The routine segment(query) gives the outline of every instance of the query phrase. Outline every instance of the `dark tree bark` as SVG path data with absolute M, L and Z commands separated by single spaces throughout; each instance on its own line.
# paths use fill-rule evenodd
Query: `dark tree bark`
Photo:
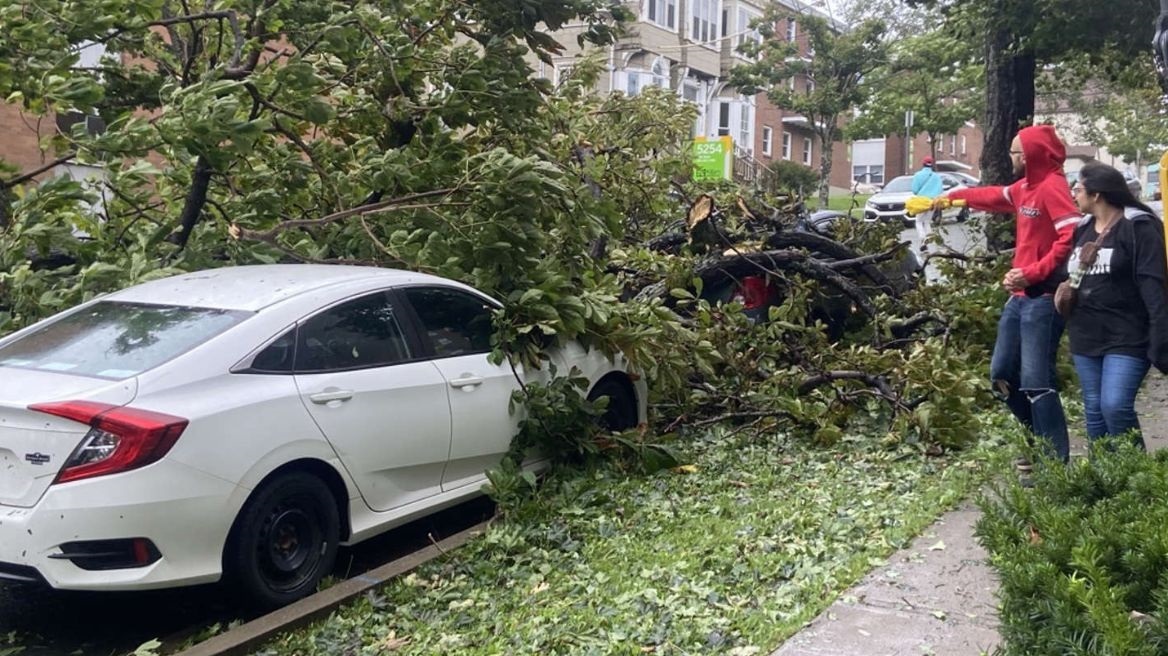
M 196 162 L 191 185 L 180 218 L 180 231 L 174 240 L 180 249 L 184 249 L 188 242 L 192 233 L 200 218 L 206 202 L 213 169 L 205 156 L 199 156 Z
M 1035 109 L 1035 88 L 1036 59 L 1032 52 L 1011 52 L 1015 39 L 1006 19 L 1003 0 L 995 0 L 995 8 L 998 14 L 990 23 L 992 31 L 986 42 L 986 55 L 985 60 L 987 84 L 985 127 L 985 142 L 980 161 L 983 179 L 990 184 L 1005 185 L 1015 180 L 1009 152 L 1011 141 L 1022 126 L 1032 121 Z M 987 245 L 993 252 L 1013 247 L 1014 217 L 1009 215 L 997 215 L 986 226 Z

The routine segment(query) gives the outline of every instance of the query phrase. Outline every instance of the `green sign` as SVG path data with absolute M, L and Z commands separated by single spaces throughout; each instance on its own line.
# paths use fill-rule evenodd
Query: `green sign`
M 695 181 L 729 179 L 729 166 L 732 149 L 732 140 L 728 137 L 723 137 L 716 140 L 697 139 L 693 145 L 694 170 L 693 177 Z

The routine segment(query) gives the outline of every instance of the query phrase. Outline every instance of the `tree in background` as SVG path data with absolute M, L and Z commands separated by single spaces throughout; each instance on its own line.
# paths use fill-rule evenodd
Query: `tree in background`
M 954 134 L 969 120 L 981 116 L 983 93 L 981 81 L 981 68 L 968 45 L 942 30 L 935 29 L 931 32 L 913 35 L 889 44 L 888 64 L 878 68 L 863 81 L 868 96 L 860 106 L 860 114 L 848 123 L 846 133 L 852 139 L 873 138 L 903 132 L 906 112 L 913 112 L 913 135 L 924 133 L 928 136 L 932 155 L 936 155 L 937 140 L 941 135 Z
M 735 67 L 730 74 L 731 84 L 747 94 L 763 91 L 776 106 L 801 115 L 808 121 L 821 149 L 818 196 L 821 208 L 828 204 L 833 144 L 844 137 L 839 126 L 840 119 L 865 99 L 862 83 L 865 77 L 885 62 L 886 45 L 881 39 L 885 26 L 880 20 L 868 20 L 849 30 L 819 15 L 806 12 L 795 12 L 777 4 L 761 19 L 759 30 L 763 37 L 760 45 L 749 42 L 742 47 L 758 57 L 756 62 Z M 812 56 L 801 58 L 799 45 L 777 37 L 774 29 L 779 20 L 795 17 Z M 792 90 L 789 86 L 790 78 L 801 78 L 813 84 L 813 88 Z
M 1117 0 L 1113 2 L 1097 2 L 1093 0 L 954 0 L 947 2 L 932 0 L 905 0 L 910 4 L 940 7 L 955 37 L 983 47 L 986 97 L 985 129 L 986 139 L 981 159 L 982 176 L 989 182 L 1003 185 L 1013 178 L 1008 151 L 1010 142 L 1019 129 L 1032 121 L 1035 113 L 1036 77 L 1039 67 L 1052 66 L 1071 60 L 1085 65 L 1093 74 L 1105 79 L 1119 79 L 1132 64 L 1151 59 L 1147 43 L 1152 34 L 1156 8 L 1147 0 Z

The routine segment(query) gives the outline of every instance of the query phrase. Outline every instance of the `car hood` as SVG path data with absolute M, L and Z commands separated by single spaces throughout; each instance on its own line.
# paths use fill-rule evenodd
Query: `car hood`
M 876 194 L 870 197 L 868 202 L 876 204 L 897 203 L 904 203 L 908 198 L 912 196 L 912 192 L 889 192 Z

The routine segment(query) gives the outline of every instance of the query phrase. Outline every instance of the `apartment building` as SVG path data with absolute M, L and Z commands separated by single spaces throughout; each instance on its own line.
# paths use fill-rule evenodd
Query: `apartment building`
M 850 144 L 851 181 L 879 186 L 898 176 L 911 174 L 920 169 L 924 157 L 929 156 L 934 157 L 936 169 L 942 171 L 955 171 L 981 178 L 979 162 L 984 142 L 984 133 L 974 121 L 968 121 L 953 134 L 938 135 L 934 145 L 926 134 L 917 134 L 906 144 L 905 135 L 892 135 L 881 138 L 855 141 Z
M 628 34 L 606 49 L 608 64 L 597 84 L 600 92 L 620 91 L 634 96 L 647 86 L 666 87 L 697 106 L 699 114 L 694 127 L 694 136 L 715 137 L 730 136 L 734 141 L 737 158 L 759 168 L 784 158 L 818 169 L 822 155 L 806 118 L 772 105 L 764 94 L 746 95 L 728 84 L 727 77 L 732 67 L 749 62 L 748 56 L 737 50 L 744 41 L 762 39 L 752 25 L 777 0 L 641 0 L 628 3 L 637 18 L 628 28 Z M 555 34 L 566 49 L 551 68 L 540 66 L 537 73 L 557 81 L 583 52 L 575 38 L 580 28 L 569 27 Z M 848 149 L 842 144 L 835 144 L 832 186 L 847 188 L 849 183 Z M 812 56 L 795 18 L 780 21 L 776 34 L 800 45 L 801 56 Z M 796 0 L 778 0 L 797 13 L 810 10 Z M 815 81 L 805 78 L 792 81 L 796 89 L 807 89 Z

